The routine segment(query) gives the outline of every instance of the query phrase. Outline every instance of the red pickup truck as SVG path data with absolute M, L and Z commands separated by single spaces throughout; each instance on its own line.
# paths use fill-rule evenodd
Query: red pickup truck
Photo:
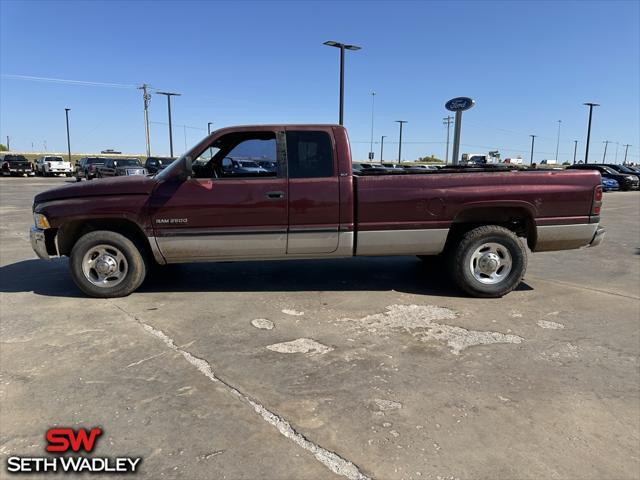
M 35 225 L 31 230 L 31 244 L 38 257 L 69 256 L 71 275 L 82 292 L 95 297 L 126 296 L 137 289 L 154 264 L 209 261 L 294 259 L 400 255 L 445 256 L 453 277 L 462 289 L 473 296 L 498 297 L 512 291 L 521 281 L 527 266 L 527 246 L 534 252 L 594 246 L 601 242 L 605 232 L 599 225 L 602 191 L 598 171 L 496 170 L 478 168 L 388 172 L 380 169 L 353 172 L 347 131 L 338 125 L 270 125 L 224 128 L 216 131 L 155 176 L 113 178 L 52 189 L 36 195 L 33 207 Z

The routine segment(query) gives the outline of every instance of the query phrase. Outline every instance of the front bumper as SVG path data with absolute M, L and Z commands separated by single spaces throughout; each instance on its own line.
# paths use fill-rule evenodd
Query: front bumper
M 49 253 L 48 255 L 46 244 L 45 231 L 34 226 L 32 226 L 30 230 L 30 240 L 32 248 L 38 257 L 42 259 L 49 260 L 50 258 Z
M 590 247 L 594 247 L 600 245 L 604 239 L 606 232 L 604 228 L 599 226 L 598 227 L 590 243 L 589 244 Z

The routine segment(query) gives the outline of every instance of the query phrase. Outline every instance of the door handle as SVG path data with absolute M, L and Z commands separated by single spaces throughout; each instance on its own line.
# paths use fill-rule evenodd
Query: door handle
M 278 191 L 273 191 L 271 192 L 267 192 L 265 195 L 266 198 L 271 199 L 280 199 L 284 198 L 284 192 Z

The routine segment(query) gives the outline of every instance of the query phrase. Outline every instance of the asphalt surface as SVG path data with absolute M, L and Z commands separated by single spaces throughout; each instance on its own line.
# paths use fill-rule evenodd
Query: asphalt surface
M 7 478 L 6 457 L 44 455 L 46 429 L 52 426 L 101 426 L 105 431 L 93 453 L 97 456 L 143 456 L 138 478 L 318 479 L 337 478 L 416 479 L 640 479 L 640 192 L 606 193 L 602 221 L 608 232 L 604 244 L 597 248 L 531 255 L 524 284 L 502 299 L 472 299 L 461 294 L 438 272 L 411 257 L 248 263 L 195 264 L 166 267 L 128 298 L 101 300 L 84 297 L 72 283 L 65 260 L 37 261 L 28 240 L 33 195 L 66 179 L 0 178 L 0 402 L 0 477 Z

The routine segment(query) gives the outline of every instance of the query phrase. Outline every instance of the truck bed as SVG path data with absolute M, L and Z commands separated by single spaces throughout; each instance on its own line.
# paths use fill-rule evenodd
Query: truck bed
M 539 230 L 547 225 L 578 225 L 594 223 L 590 211 L 595 187 L 600 184 L 600 176 L 597 172 L 553 171 L 528 170 L 456 172 L 440 171 L 426 173 L 354 176 L 355 214 L 357 229 L 356 255 L 380 255 L 381 248 L 389 254 L 432 254 L 441 252 L 448 233 L 457 223 L 477 220 L 479 224 L 489 216 L 493 222 L 520 223 L 524 233 L 528 229 Z M 534 240 L 529 247 L 545 249 Z

